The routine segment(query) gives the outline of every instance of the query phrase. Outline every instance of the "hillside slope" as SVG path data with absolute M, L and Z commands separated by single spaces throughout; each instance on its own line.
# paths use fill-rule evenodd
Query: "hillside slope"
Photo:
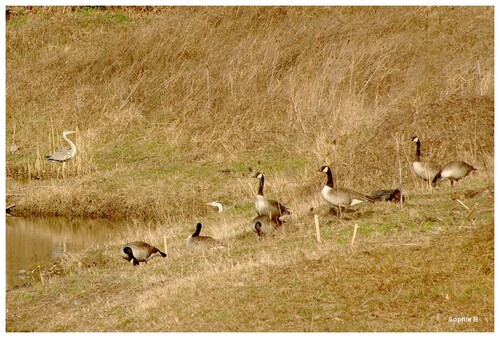
M 414 147 L 409 138 L 416 133 L 423 141 L 423 157 L 443 164 L 458 157 L 480 167 L 480 173 L 493 172 L 493 8 L 481 7 L 203 7 L 125 8 L 13 7 L 7 25 L 7 148 L 15 144 L 19 150 L 7 153 L 7 177 L 30 181 L 23 193 L 13 192 L 18 214 L 54 214 L 163 220 L 187 214 L 203 215 L 199 203 L 224 198 L 233 203 L 250 199 L 254 190 L 249 170 L 266 172 L 283 186 L 274 188 L 289 201 L 300 203 L 298 195 L 311 199 L 317 192 L 323 178 L 314 173 L 322 164 L 330 164 L 339 182 L 361 191 L 399 185 L 398 146 L 404 187 L 409 191 L 418 183 L 409 169 Z M 58 166 L 45 161 L 44 155 L 65 146 L 60 136 L 63 129 L 76 129 L 77 156 L 66 167 L 66 181 L 56 180 Z
M 6 328 L 8 332 L 43 331 L 191 332 L 362 331 L 471 331 L 490 332 L 494 330 L 494 110 L 493 7 L 98 7 L 11 7 L 7 24 L 7 175 L 18 183 L 7 191 L 7 203 L 14 203 L 17 215 L 55 215 L 124 218 L 129 222 L 108 242 L 29 269 L 25 286 L 6 291 Z M 331 164 L 337 184 L 364 192 L 402 185 L 406 199 L 403 205 L 388 202 L 362 205 L 339 215 L 333 214 L 319 194 L 327 178 L 317 170 L 324 164 Z M 455 159 L 466 160 L 479 170 L 452 187 L 445 181 L 432 188 L 415 177 L 410 168 L 416 145 L 409 139 L 415 134 L 422 138 L 422 157 L 442 164 Z M 271 236 L 259 240 L 250 227 L 258 181 L 250 177 L 258 170 L 266 175 L 266 196 L 279 200 L 293 211 L 283 226 Z M 122 244 L 141 239 L 168 251 L 169 257 L 135 267 L 118 256 Z M 46 162 L 44 155 L 64 145 L 59 135 L 63 129 L 76 129 L 77 156 L 67 164 L 64 179 L 59 166 Z M 225 241 L 225 250 L 193 254 L 185 249 L 185 240 L 198 221 L 203 223 L 203 233 Z M 221 215 L 203 204 L 216 199 L 234 207 Z M 313 215 L 318 215 L 321 244 L 316 239 Z M 471 318 L 470 322 L 458 322 L 458 318 Z

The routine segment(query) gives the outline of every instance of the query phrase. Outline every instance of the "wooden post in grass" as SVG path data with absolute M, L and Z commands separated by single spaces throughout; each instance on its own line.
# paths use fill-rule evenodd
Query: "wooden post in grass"
M 164 251 L 165 249 L 164 253 L 167 254 L 168 257 L 167 249 L 167 246 L 166 237 L 167 236 L 163 235 L 164 247 Z
M 457 198 L 456 201 L 460 203 L 463 207 L 469 211 L 472 210 Z
M 316 232 L 316 238 L 318 243 L 322 243 L 321 238 L 319 226 L 319 219 L 317 214 L 314 215 L 314 220 Z
M 43 275 L 41 270 L 40 269 L 39 274 L 40 280 L 42 285 L 46 284 L 45 283 Z
M 464 225 L 468 222 L 475 210 L 478 204 L 476 202 L 475 204 L 470 211 L 466 218 L 464 219 L 463 224 Z
M 468 215 L 466 217 L 462 223 L 462 225 L 465 225 L 469 220 L 478 205 L 476 202 L 472 208 L 470 208 L 458 199 L 455 200 L 460 203 L 463 207 L 469 211 Z
M 357 222 L 354 227 L 353 235 L 351 241 L 351 246 L 353 245 L 356 237 L 358 226 Z
M 403 206 L 403 198 L 402 179 L 402 169 L 400 157 L 399 138 L 395 138 L 396 142 L 396 155 L 398 163 L 399 173 L 399 180 L 400 200 L 400 207 L 402 210 Z

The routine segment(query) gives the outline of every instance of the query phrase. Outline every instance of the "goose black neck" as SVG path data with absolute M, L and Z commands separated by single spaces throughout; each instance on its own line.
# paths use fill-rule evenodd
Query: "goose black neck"
M 326 171 L 327 177 L 327 181 L 326 185 L 330 187 L 330 188 L 334 188 L 333 176 L 331 171 L 329 168 L 327 172 Z
M 263 196 L 264 181 L 264 177 L 262 174 L 260 178 L 259 188 L 258 195 L 262 195 Z
M 195 232 L 192 236 L 192 237 L 196 237 L 199 236 L 199 235 L 201 231 L 202 226 L 201 223 L 198 223 L 196 227 L 196 231 Z
M 414 161 L 416 162 L 420 162 L 420 142 L 418 139 L 416 142 L 416 150 L 415 157 Z

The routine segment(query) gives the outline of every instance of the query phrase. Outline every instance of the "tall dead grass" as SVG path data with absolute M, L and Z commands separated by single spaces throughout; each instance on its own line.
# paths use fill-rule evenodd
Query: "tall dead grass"
M 19 178 L 53 179 L 55 167 L 45 162 L 43 156 L 56 148 L 62 129 L 77 129 L 78 153 L 68 170 L 72 185 L 94 180 L 100 182 L 81 190 L 65 187 L 102 203 L 100 207 L 113 216 L 153 217 L 162 220 L 166 215 L 192 213 L 201 201 L 224 197 L 239 201 L 248 197 L 243 178 L 249 167 L 274 175 L 286 175 L 286 185 L 296 188 L 296 181 L 304 182 L 303 191 L 314 191 L 318 183 L 312 171 L 325 163 L 331 164 L 340 183 L 362 191 L 396 185 L 399 181 L 396 166 L 395 139 L 399 139 L 405 160 L 403 179 L 415 186 L 408 164 L 413 150 L 409 137 L 415 133 L 422 137 L 425 157 L 441 163 L 458 157 L 480 167 L 480 172 L 491 172 L 493 156 L 493 8 L 483 7 L 198 7 L 129 8 L 33 7 L 13 10 L 7 23 L 7 145 L 15 142 L 21 153 L 7 155 L 7 175 Z M 294 190 L 283 191 L 286 197 L 295 204 Z M 37 201 L 25 198 L 26 211 Z M 122 201 L 134 195 L 135 207 Z M 221 170 L 230 168 L 231 175 L 220 175 Z
M 222 214 L 211 213 L 204 218 L 204 233 L 223 240 L 229 245 L 226 250 L 193 254 L 184 248 L 184 239 L 195 229 L 187 222 L 172 221 L 164 224 L 132 222 L 108 243 L 98 248 L 65 256 L 48 269 L 41 269 L 30 286 L 7 291 L 7 314 L 6 323 L 8 331 L 135 331 L 190 332 L 211 331 L 264 332 L 278 331 L 347 332 L 492 331 L 494 327 L 493 305 L 494 245 L 493 210 L 483 208 L 492 205 L 493 195 L 489 193 L 464 201 L 468 205 L 474 203 L 482 205 L 471 218 L 467 218 L 468 211 L 456 202 L 435 194 L 427 195 L 421 194 L 408 201 L 404 210 L 391 203 L 377 204 L 373 215 L 364 210 L 364 216 L 356 219 L 334 218 L 320 214 L 323 243 L 316 243 L 312 218 L 304 215 L 287 223 L 273 235 L 259 240 L 246 223 L 249 215 L 238 215 L 235 211 Z M 118 255 L 120 246 L 132 239 L 145 240 L 161 248 L 163 235 L 167 238 L 169 258 L 157 258 L 134 268 Z M 478 321 L 460 324 L 449 321 L 449 317 L 477 316 Z M 354 223 L 359 223 L 359 232 L 354 244 L 350 244 Z M 47 311 L 33 311 L 42 306 Z

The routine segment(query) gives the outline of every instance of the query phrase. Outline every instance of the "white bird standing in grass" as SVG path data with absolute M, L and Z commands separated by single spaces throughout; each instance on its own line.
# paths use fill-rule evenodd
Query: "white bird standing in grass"
M 62 137 L 68 142 L 71 148 L 72 149 L 60 150 L 50 155 L 46 156 L 47 160 L 51 162 L 63 163 L 63 167 L 62 168 L 63 172 L 63 176 L 64 178 L 64 173 L 65 163 L 75 156 L 76 152 L 76 145 L 66 136 L 70 134 L 76 133 L 76 131 L 72 131 L 64 130 L 62 133 Z
M 219 208 L 218 209 L 218 212 L 221 213 L 231 208 L 233 206 L 227 206 L 222 204 L 221 202 L 217 201 L 213 201 L 205 204 L 207 205 Z

